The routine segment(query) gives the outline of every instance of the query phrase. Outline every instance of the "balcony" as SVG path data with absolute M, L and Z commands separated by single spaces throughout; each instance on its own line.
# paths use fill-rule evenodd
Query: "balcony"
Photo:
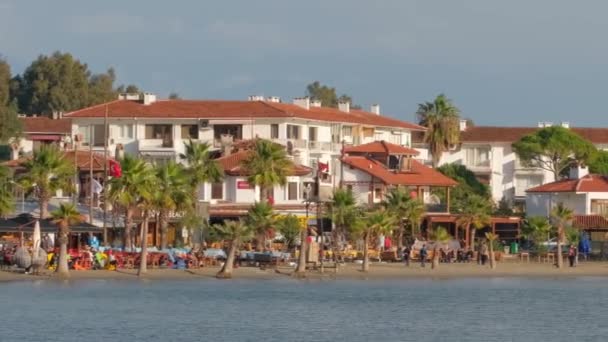
M 172 150 L 175 145 L 173 139 L 139 139 L 138 142 L 140 151 L 147 150 L 164 150 L 162 149 Z
M 448 213 L 448 209 L 446 204 L 425 204 L 425 209 L 427 213 Z
M 342 144 L 338 143 L 329 142 L 313 141 L 309 141 L 308 144 L 308 149 L 313 153 L 318 153 L 327 152 L 338 153 L 340 152 L 342 148 Z
M 291 146 L 293 148 L 302 149 L 306 149 L 308 148 L 308 144 L 307 140 L 303 139 L 272 139 L 273 142 L 283 145 L 287 147 Z

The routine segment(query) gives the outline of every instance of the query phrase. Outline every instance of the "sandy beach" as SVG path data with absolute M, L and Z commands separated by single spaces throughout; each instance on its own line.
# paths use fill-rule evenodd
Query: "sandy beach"
M 603 277 L 608 276 L 608 262 L 591 262 L 581 263 L 575 268 L 566 267 L 560 270 L 550 264 L 533 262 L 529 263 L 506 262 L 500 263 L 494 271 L 487 266 L 481 266 L 474 263 L 464 264 L 441 264 L 438 269 L 432 270 L 428 264 L 424 269 L 417 264 L 412 264 L 409 268 L 399 263 L 372 263 L 369 273 L 360 272 L 360 265 L 351 264 L 341 265 L 337 272 L 332 269 L 326 269 L 323 274 L 316 270 L 308 271 L 306 279 L 351 280 L 386 280 L 426 278 L 442 279 L 502 277 L 523 277 L 527 278 L 542 277 Z M 219 271 L 219 267 L 208 267 L 199 269 L 188 270 L 156 269 L 150 270 L 142 277 L 137 277 L 137 270 L 129 270 L 107 271 L 103 270 L 91 271 L 71 271 L 69 280 L 94 280 L 99 279 L 122 280 L 136 280 L 140 279 L 153 280 L 204 280 L 215 281 L 215 274 Z M 290 279 L 293 268 L 285 267 L 261 269 L 254 267 L 240 267 L 234 270 L 233 279 L 262 280 L 269 280 Z M 28 275 L 21 272 L 4 270 L 0 272 L 0 282 L 12 281 L 57 280 L 61 279 L 48 271 L 41 275 Z

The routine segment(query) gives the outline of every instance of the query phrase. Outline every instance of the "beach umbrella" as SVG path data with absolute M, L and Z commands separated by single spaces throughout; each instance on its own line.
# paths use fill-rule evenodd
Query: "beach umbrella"
M 33 250 L 35 256 L 35 252 L 40 248 L 41 244 L 41 230 L 39 221 L 37 219 L 34 226 L 33 235 L 32 239 L 33 243 L 32 252 Z
M 17 265 L 18 267 L 23 268 L 27 268 L 31 266 L 32 257 L 31 256 L 27 249 L 23 247 L 19 247 L 16 251 L 14 256 L 13 257 L 13 263 Z

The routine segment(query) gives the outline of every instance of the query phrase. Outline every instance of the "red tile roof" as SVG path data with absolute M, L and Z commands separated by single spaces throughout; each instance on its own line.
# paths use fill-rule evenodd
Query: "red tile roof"
M 216 159 L 216 160 L 224 171 L 225 174 L 233 176 L 245 176 L 249 175 L 247 171 L 243 169 L 242 164 L 250 155 L 251 151 L 241 151 Z M 303 176 L 311 173 L 312 169 L 302 165 L 294 165 L 293 169 L 290 173 L 291 176 Z
M 352 110 L 348 113 L 342 112 L 335 108 L 319 107 L 312 107 L 308 110 L 292 104 L 279 103 L 260 101 L 235 101 L 213 100 L 159 100 L 149 105 L 145 105 L 138 101 L 126 100 L 118 100 L 82 109 L 66 114 L 66 117 L 78 118 L 93 117 L 103 118 L 107 109 L 109 117 L 114 118 L 136 117 L 141 118 L 215 118 L 232 119 L 255 118 L 296 118 L 320 121 L 339 122 L 377 126 L 403 128 L 414 130 L 425 130 L 421 126 L 380 115 L 358 110 Z
M 388 154 L 405 155 L 409 155 L 414 156 L 420 153 L 416 150 L 391 143 L 384 141 L 377 141 L 361 145 L 345 147 L 344 149 L 344 153 L 379 153 Z
M 575 215 L 572 223 L 574 227 L 581 229 L 601 229 L 608 230 L 608 219 L 601 215 Z
M 91 169 L 91 156 L 89 151 L 75 151 L 62 151 L 64 158 L 73 164 L 77 160 L 78 168 L 82 171 L 87 171 Z M 97 153 L 93 153 L 93 163 L 92 163 L 94 171 L 104 171 L 104 155 Z M 27 160 L 31 159 L 31 155 L 30 157 L 24 157 L 19 159 L 7 161 L 1 164 L 8 167 L 13 167 L 17 168 L 22 166 Z M 113 159 L 108 157 L 108 162 Z
M 346 156 L 342 158 L 342 162 L 371 175 L 379 179 L 386 184 L 394 185 L 431 186 L 454 186 L 458 183 L 450 178 L 431 168 L 427 167 L 412 159 L 411 171 L 407 172 L 399 172 L 389 171 L 385 165 L 375 160 L 360 156 Z
M 526 191 L 528 192 L 536 193 L 539 192 L 608 192 L 608 177 L 602 175 L 590 174 L 578 179 L 565 179 L 531 188 Z
M 533 133 L 540 128 L 534 127 L 505 127 L 483 126 L 472 126 L 460 133 L 460 138 L 461 142 L 467 142 L 476 143 L 481 142 L 485 143 L 492 142 L 506 142 L 511 143 L 517 141 L 526 135 Z M 608 128 L 595 128 L 573 127 L 570 130 L 595 144 L 608 144 Z M 416 143 L 423 143 L 424 133 L 415 132 L 412 136 L 412 141 Z
M 71 119 L 51 119 L 47 117 L 27 117 L 23 118 L 19 118 L 23 125 L 23 132 L 27 134 L 39 133 L 44 134 L 49 134 L 53 133 L 58 134 L 71 134 L 72 130 L 72 126 Z

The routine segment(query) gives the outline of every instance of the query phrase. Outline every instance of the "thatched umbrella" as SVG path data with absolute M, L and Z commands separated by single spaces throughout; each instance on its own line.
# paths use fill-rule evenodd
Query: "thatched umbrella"
M 41 247 L 40 249 L 41 243 L 41 233 L 40 224 L 38 220 L 35 223 L 33 234 L 33 244 L 31 261 L 31 265 L 33 269 L 33 273 L 38 273 L 41 268 L 46 264 L 47 260 L 47 254 Z
M 18 247 L 13 257 L 13 263 L 17 265 L 18 267 L 23 268 L 27 268 L 31 266 L 32 258 L 30 254 L 25 247 Z

